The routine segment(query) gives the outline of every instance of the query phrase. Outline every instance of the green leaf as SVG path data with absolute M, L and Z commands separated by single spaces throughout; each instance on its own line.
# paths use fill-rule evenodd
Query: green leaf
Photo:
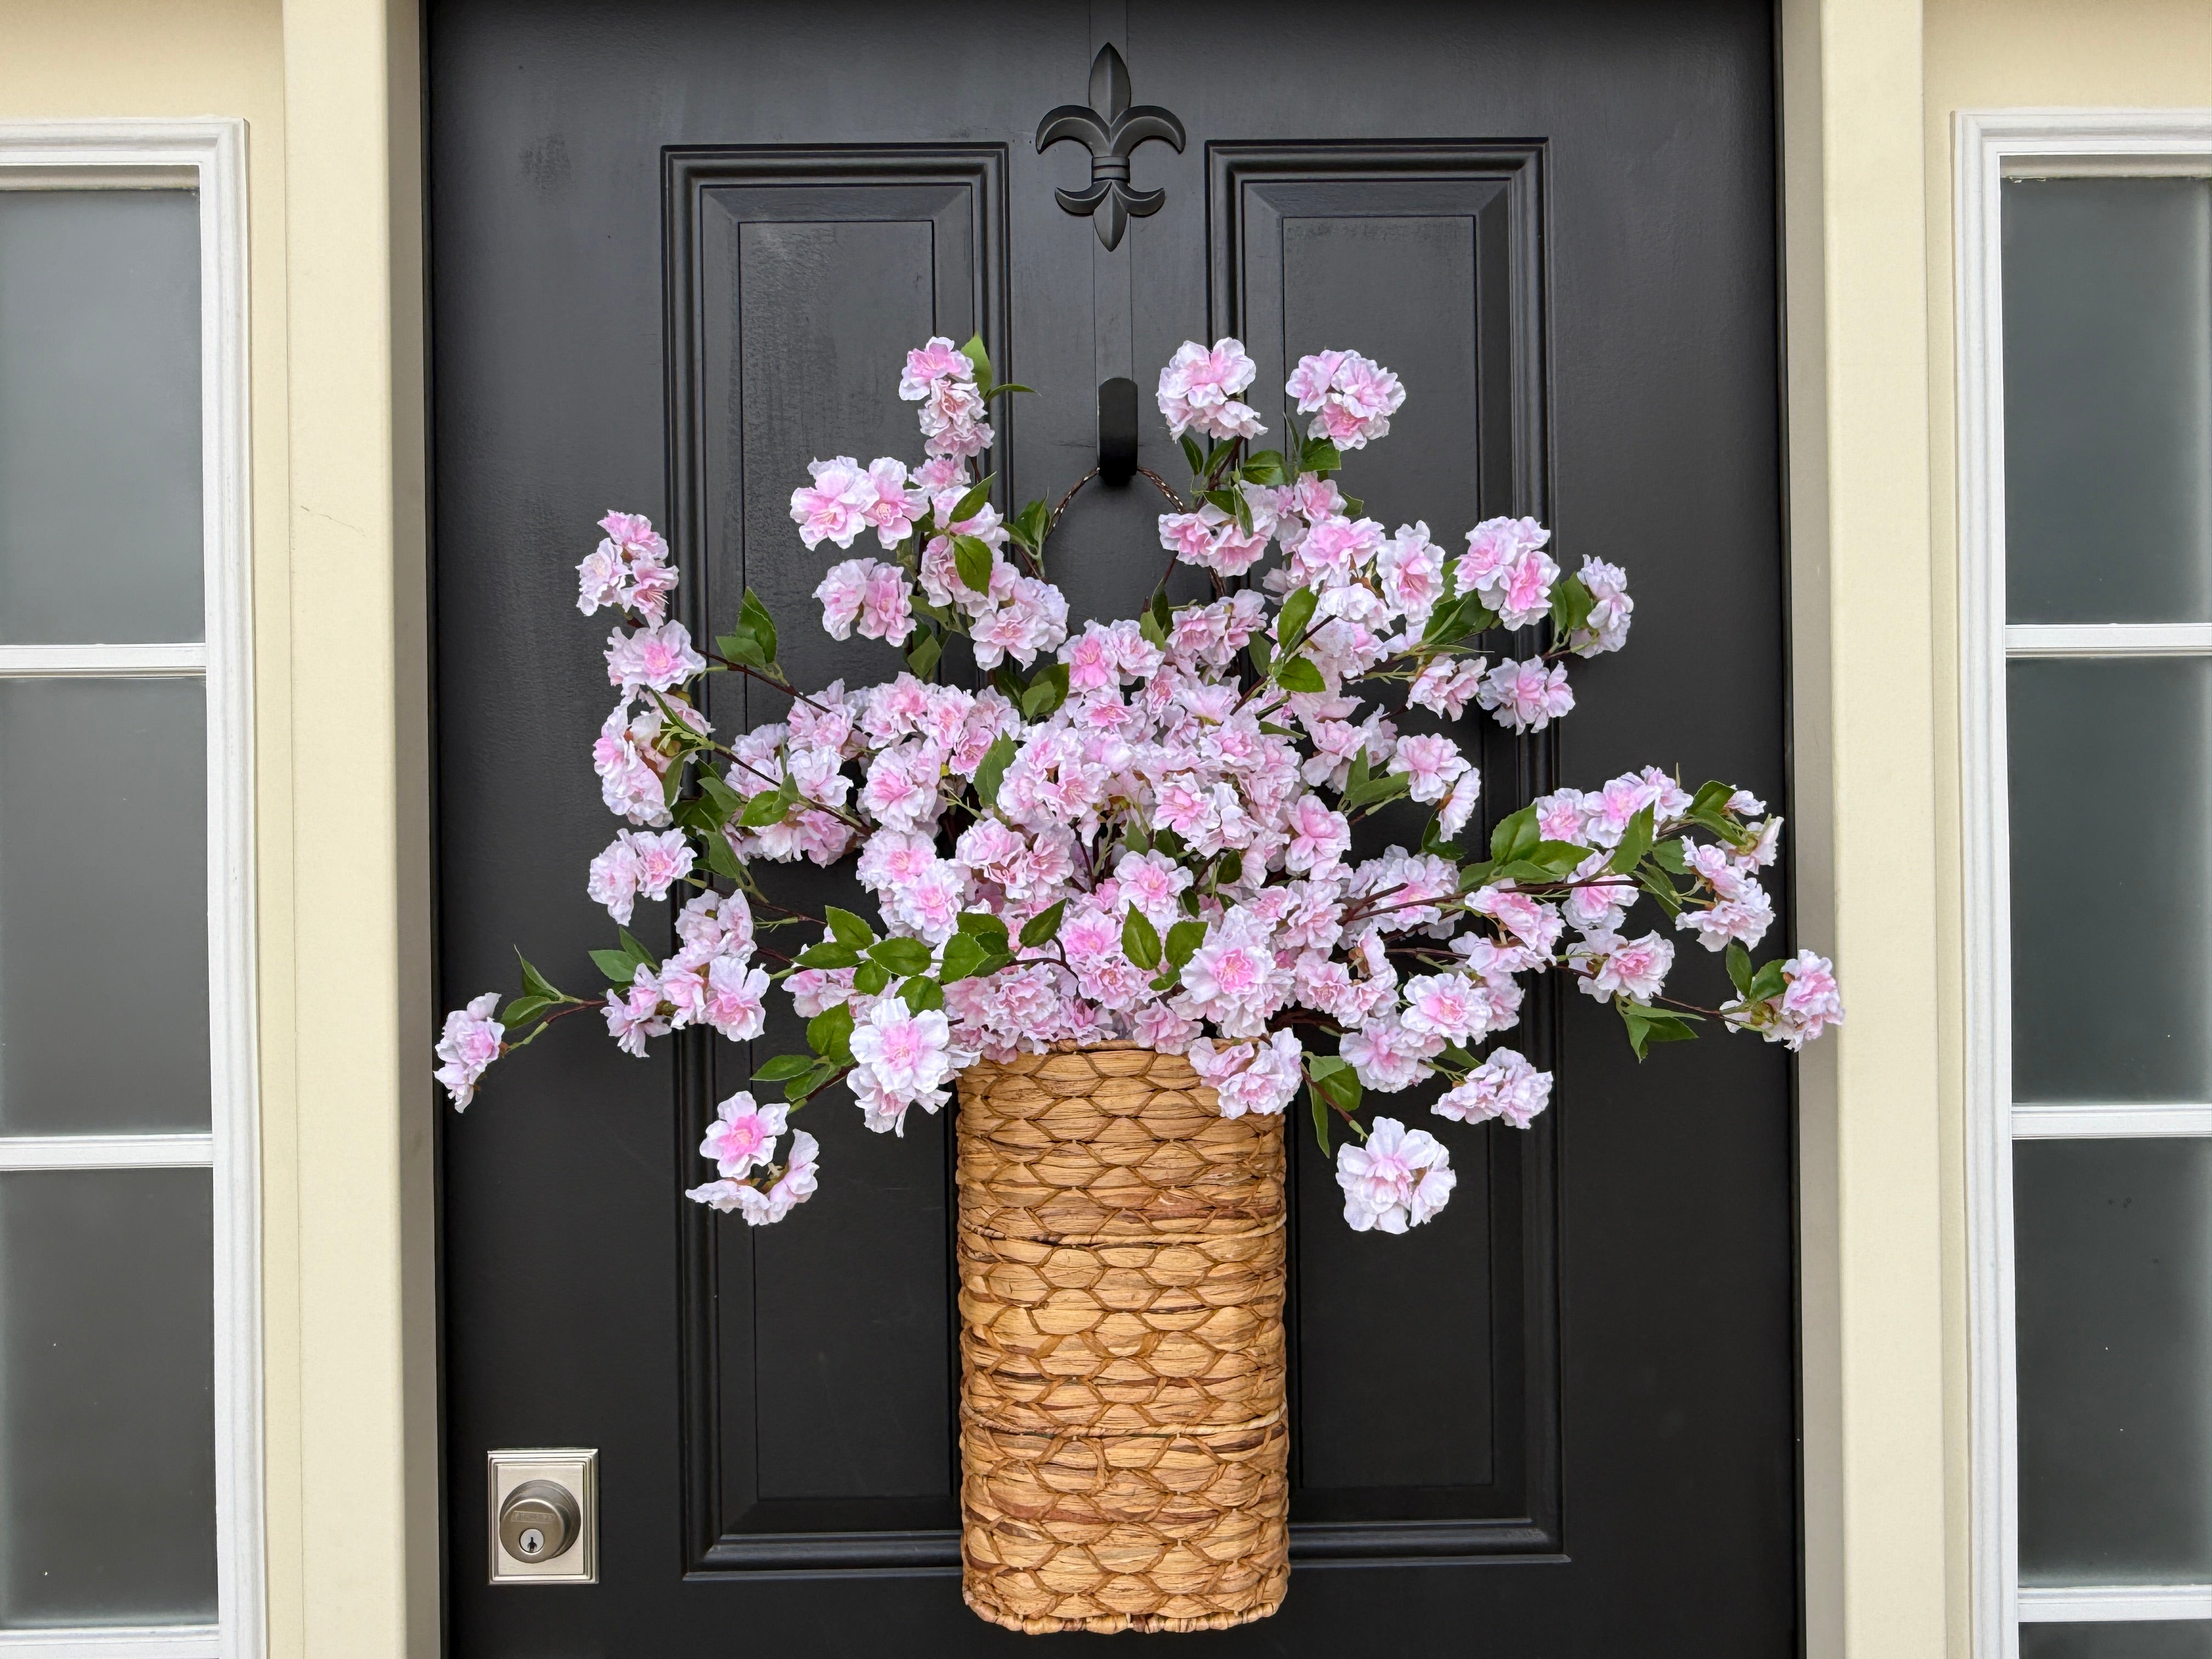
M 1247 456 L 1240 470 L 1241 477 L 1247 481 L 1261 486 L 1278 486 L 1288 482 L 1287 465 L 1280 451 L 1270 449 L 1258 452 Z
M 1654 807 L 1647 805 L 1632 817 L 1609 862 L 1608 868 L 1615 873 L 1632 874 L 1651 848 L 1654 838 Z
M 781 823 L 787 810 L 786 798 L 781 789 L 762 791 L 747 800 L 739 819 L 740 824 L 746 828 L 762 828 Z
M 1156 647 L 1164 649 L 1168 637 L 1166 631 L 1149 607 L 1139 617 L 1139 625 L 1141 635 Z
M 1540 831 L 1537 826 L 1535 808 L 1532 805 L 1522 808 L 1499 822 L 1492 833 L 1490 848 L 1492 861 L 1505 861 L 1522 855 L 1525 850 L 1532 850 L 1540 842 Z
M 724 817 L 743 807 L 744 796 L 710 770 L 702 768 L 697 781 L 704 795 L 713 801 Z
M 1290 692 L 1318 693 L 1325 690 L 1325 683 L 1318 668 L 1310 661 L 1303 657 L 1295 657 L 1280 663 L 1273 672 L 1276 683 Z
M 749 586 L 743 592 L 740 613 L 740 627 L 754 636 L 767 663 L 774 664 L 778 647 L 778 635 L 775 625 L 769 612 L 753 590 Z
M 907 653 L 906 659 L 913 673 L 919 678 L 927 680 L 941 657 L 943 648 L 939 635 L 933 629 L 924 629 L 920 634 L 915 647 Z
M 706 861 L 711 872 L 732 880 L 741 879 L 743 869 L 727 840 L 720 832 L 706 836 Z
M 1550 840 L 1540 840 L 1534 848 L 1523 855 L 1526 860 L 1563 875 L 1574 870 L 1589 856 L 1590 850 L 1576 843 Z
M 1332 1103 L 1348 1112 L 1358 1110 L 1364 1091 L 1352 1067 L 1340 1061 L 1335 1069 L 1318 1070 L 1309 1068 L 1315 1085 Z
M 1469 597 L 1464 596 L 1459 599 L 1441 600 L 1432 611 L 1423 633 L 1423 644 L 1431 644 L 1455 638 L 1465 630 L 1459 626 L 1458 618 L 1463 608 L 1474 601 Z
M 1049 527 L 1049 508 L 1042 498 L 1027 504 L 1010 524 L 1010 532 L 1033 551 L 1042 550 Z
M 960 349 L 963 355 L 969 357 L 974 366 L 979 386 L 987 389 L 991 384 L 992 368 L 991 361 L 979 331 L 972 336 Z
M 891 979 L 890 972 L 879 964 L 872 961 L 861 963 L 854 971 L 854 987 L 856 991 L 865 995 L 878 995 L 887 989 Z
M 1637 872 L 1636 878 L 1638 885 L 1656 900 L 1667 915 L 1671 918 L 1678 915 L 1682 908 L 1681 896 L 1670 882 L 1655 876 L 1649 869 Z
M 807 1031 L 808 1042 L 816 1053 L 842 1064 L 851 1062 L 849 1039 L 854 1023 L 851 1006 L 841 1003 L 825 1010 L 809 1022 Z
M 514 1030 L 555 1004 L 560 999 L 550 999 L 538 995 L 526 995 L 509 1000 L 501 1015 L 501 1021 L 510 1030 Z
M 1313 1124 L 1317 1142 L 1322 1155 L 1326 1158 L 1331 1156 L 1328 1130 L 1329 1115 L 1328 1108 L 1317 1086 L 1309 1088 Z
M 1156 969 L 1159 965 L 1162 955 L 1161 939 L 1156 928 L 1139 909 L 1133 907 L 1127 911 L 1121 935 L 1122 951 L 1130 962 L 1145 969 Z
M 944 991 L 935 980 L 926 978 L 909 978 L 903 984 L 899 994 L 910 1012 L 916 1013 L 943 1008 Z
M 1035 388 L 1016 383 L 995 383 L 984 396 L 985 401 L 1003 394 L 1018 392 L 1035 394 Z
M 750 629 L 741 626 L 716 639 L 718 653 L 726 659 L 763 668 L 769 666 L 769 657 L 762 642 Z
M 816 1062 L 811 1055 L 787 1054 L 773 1057 L 754 1071 L 751 1080 L 757 1083 L 774 1083 L 801 1076 L 814 1069 Z
M 1206 923 L 1194 920 L 1178 921 L 1170 927 L 1164 945 L 1165 958 L 1171 965 L 1179 969 L 1187 963 L 1206 936 Z
M 963 584 L 978 595 L 988 593 L 994 566 L 992 550 L 985 542 L 971 535 L 956 535 L 953 539 L 956 568 Z
M 904 977 L 925 972 L 930 965 L 932 953 L 928 946 L 918 940 L 908 938 L 896 937 L 884 939 L 868 949 L 867 956 L 897 976 Z
M 1720 814 L 1736 791 L 1732 785 L 1717 780 L 1706 781 L 1695 793 L 1690 810 L 1692 814 Z
M 1257 672 L 1263 678 L 1268 676 L 1273 655 L 1273 647 L 1266 633 L 1255 632 L 1247 642 L 1247 649 Z
M 1776 959 L 1761 965 L 1753 975 L 1746 994 L 1749 1000 L 1764 1000 L 1781 994 L 1787 984 L 1781 960 Z
M 627 951 L 601 949 L 589 951 L 592 961 L 612 985 L 624 988 L 632 982 L 637 963 Z
M 956 925 L 960 933 L 973 935 L 997 949 L 1005 950 L 1009 931 L 1003 919 L 987 912 L 961 912 Z
M 838 944 L 824 942 L 813 945 L 800 953 L 795 960 L 802 968 L 840 969 L 857 966 L 861 959 L 859 952 Z
M 1340 469 L 1342 465 L 1341 453 L 1333 441 L 1324 438 L 1308 438 L 1301 447 L 1300 461 L 1301 471 L 1327 474 Z
M 1055 938 L 1062 921 L 1066 903 L 1064 898 L 1031 918 L 1022 927 L 1019 937 L 1022 945 L 1031 948 L 1040 947 Z
M 1686 873 L 1688 865 L 1680 839 L 1671 838 L 1656 843 L 1650 855 L 1660 866 L 1674 874 Z
M 1562 641 L 1586 624 L 1595 603 L 1595 598 L 1577 575 L 1568 574 L 1554 585 L 1551 609 L 1551 619 L 1558 639 Z
M 957 932 L 945 946 L 939 978 L 939 984 L 951 985 L 969 976 L 993 953 L 975 935 Z
M 537 968 L 517 951 L 526 993 L 554 1002 L 566 1000 L 565 994 L 550 982 Z
M 1015 742 L 1010 736 L 1002 734 L 995 739 L 977 767 L 973 782 L 978 798 L 986 807 L 994 805 L 1005 773 L 1017 752 Z
M 651 965 L 657 958 L 626 928 L 618 928 L 618 938 L 621 944 L 636 963 Z
M 1240 879 L 1243 872 L 1243 862 L 1241 851 L 1232 848 L 1224 852 L 1217 861 L 1213 880 L 1216 886 L 1232 884 Z
M 1355 787 L 1348 786 L 1339 803 L 1340 810 L 1348 813 L 1384 803 L 1407 793 L 1412 781 L 1410 774 L 1398 773 L 1372 777 Z
M 1319 597 L 1311 587 L 1300 587 L 1285 598 L 1278 618 L 1277 638 L 1286 645 L 1296 642 L 1313 614 Z
M 1188 849 L 1180 835 L 1171 829 L 1163 828 L 1155 830 L 1152 837 L 1154 848 L 1175 860 L 1182 859 Z M 1189 890 L 1186 890 L 1186 897 L 1194 900 Z
M 1752 969 L 1748 953 L 1740 943 L 1730 942 L 1725 953 L 1726 968 L 1730 980 L 1740 996 L 1747 996 L 1752 981 Z
M 1066 663 L 1055 663 L 1040 673 L 1023 695 L 1022 705 L 1025 716 L 1033 720 L 1047 718 L 1063 703 L 1068 693 L 1069 669 Z
M 1631 1047 L 1639 1060 L 1645 1058 L 1648 1043 L 1691 1041 L 1696 1037 L 1690 1023 L 1702 1017 L 1654 1009 L 1644 1005 L 1620 1000 L 1615 1004 L 1626 1028 Z
M 1194 477 L 1201 474 L 1205 471 L 1206 459 L 1204 452 L 1194 440 L 1187 434 L 1180 438 L 1180 444 Z
M 824 920 L 831 933 L 838 943 L 855 951 L 864 951 L 876 940 L 876 935 L 869 923 L 854 913 L 834 906 L 825 907 Z

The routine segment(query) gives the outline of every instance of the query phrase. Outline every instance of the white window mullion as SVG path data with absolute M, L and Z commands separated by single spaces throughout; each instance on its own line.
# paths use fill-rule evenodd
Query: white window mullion
M 2023 1622 L 2062 1623 L 2126 1621 L 2212 1620 L 2212 1585 L 2146 1585 L 2124 1584 L 2023 1588 L 2020 1593 L 2020 1618 Z
M 2008 657 L 2109 657 L 2212 655 L 2212 624 L 2171 623 L 2167 624 L 2009 624 L 2003 629 L 2005 652 Z
M 132 1133 L 112 1135 L 59 1135 L 0 1137 L 0 1171 L 104 1170 L 212 1167 L 216 1158 L 215 1137 L 210 1133 Z
M 2013 1139 L 2100 1139 L 2212 1136 L 2212 1103 L 2068 1103 L 2015 1104 L 2011 1109 Z
M 198 642 L 126 645 L 0 645 L 0 678 L 118 678 L 198 676 L 208 672 L 209 647 Z
M 219 1626 L 130 1626 L 66 1630 L 0 1631 L 0 1659 L 221 1659 L 223 1652 Z

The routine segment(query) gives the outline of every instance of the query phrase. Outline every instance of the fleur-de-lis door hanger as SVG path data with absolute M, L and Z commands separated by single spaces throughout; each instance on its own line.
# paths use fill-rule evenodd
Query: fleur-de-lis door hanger
M 1082 190 L 1056 190 L 1056 200 L 1068 214 L 1091 216 L 1102 245 L 1109 251 L 1118 246 L 1130 217 L 1155 214 L 1165 200 L 1164 189 L 1134 191 L 1130 186 L 1130 155 L 1141 143 L 1156 139 L 1170 143 L 1180 153 L 1185 145 L 1185 130 L 1178 118 L 1160 106 L 1131 105 L 1131 80 L 1124 60 L 1110 44 L 1099 51 L 1090 75 L 1090 107 L 1066 104 L 1050 110 L 1042 118 L 1035 139 L 1039 152 L 1064 139 L 1082 142 L 1092 156 L 1091 182 Z

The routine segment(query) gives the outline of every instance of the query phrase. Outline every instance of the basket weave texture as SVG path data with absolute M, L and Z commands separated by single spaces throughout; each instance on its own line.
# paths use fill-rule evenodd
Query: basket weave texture
M 1118 1043 L 974 1066 L 961 1076 L 957 1148 L 963 1596 L 981 1618 L 1027 1633 L 1222 1629 L 1273 1613 L 1287 1589 L 1288 1428 L 1285 1407 L 1285 1154 L 1280 1117 L 1224 1118 L 1186 1060 Z

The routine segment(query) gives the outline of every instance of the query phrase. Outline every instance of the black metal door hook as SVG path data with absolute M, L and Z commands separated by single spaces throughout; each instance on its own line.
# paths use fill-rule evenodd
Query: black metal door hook
M 1138 457 L 1138 387 L 1133 380 L 1116 376 L 1100 382 L 1098 398 L 1098 473 L 1103 481 L 1118 486 L 1128 483 L 1136 471 Z

